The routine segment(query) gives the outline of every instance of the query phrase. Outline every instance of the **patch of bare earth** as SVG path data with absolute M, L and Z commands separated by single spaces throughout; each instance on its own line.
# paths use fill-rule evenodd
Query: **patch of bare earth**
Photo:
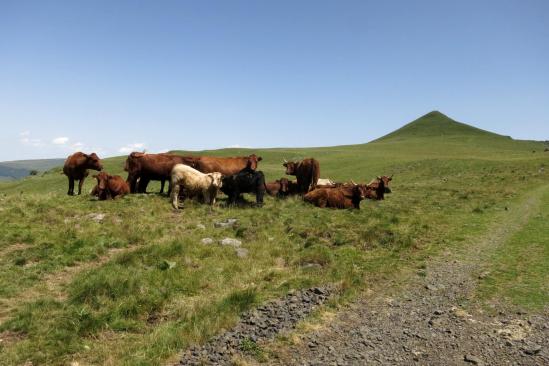
M 537 212 L 540 193 L 536 192 L 501 217 L 482 239 L 467 248 L 467 252 L 450 257 L 449 252 L 431 260 L 426 269 L 426 276 L 416 278 L 402 288 L 382 290 L 368 294 L 333 319 L 312 330 L 291 334 L 290 346 L 276 343 L 263 345 L 271 351 L 270 364 L 289 365 L 549 365 L 549 309 L 540 314 L 531 315 L 507 311 L 502 308 L 497 315 L 487 314 L 472 302 L 475 288 L 488 256 L 492 253 L 514 233 L 521 229 L 531 215 Z

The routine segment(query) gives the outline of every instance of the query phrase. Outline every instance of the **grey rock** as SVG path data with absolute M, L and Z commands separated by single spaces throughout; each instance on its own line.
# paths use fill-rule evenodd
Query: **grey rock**
M 236 248 L 236 253 L 239 258 L 243 258 L 247 257 L 249 252 L 248 249 L 240 247 L 238 248 Z
M 213 243 L 215 241 L 211 238 L 208 237 L 206 238 L 201 239 L 201 244 L 205 245 L 209 245 Z
M 540 352 L 542 348 L 541 345 L 535 344 L 531 344 L 522 348 L 523 352 L 528 355 L 534 355 Z
M 240 247 L 242 243 L 240 240 L 232 238 L 228 238 L 228 237 L 221 240 L 220 239 L 220 244 L 222 245 L 226 245 L 236 247 Z
M 229 218 L 223 221 L 219 221 L 214 223 L 214 227 L 218 228 L 222 228 L 233 227 L 238 221 L 238 220 L 233 218 Z
M 483 365 L 483 363 L 481 359 L 473 355 L 468 354 L 464 356 L 464 361 L 471 363 L 475 365 Z

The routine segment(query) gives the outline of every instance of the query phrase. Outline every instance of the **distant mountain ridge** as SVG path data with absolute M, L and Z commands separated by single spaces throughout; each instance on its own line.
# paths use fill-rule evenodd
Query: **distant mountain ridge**
M 6 180 L 9 179 L 19 179 L 28 176 L 30 172 L 34 170 L 38 172 L 46 171 L 59 166 L 63 165 L 65 159 L 36 159 L 32 160 L 22 160 L 14 161 L 0 162 L 0 179 Z

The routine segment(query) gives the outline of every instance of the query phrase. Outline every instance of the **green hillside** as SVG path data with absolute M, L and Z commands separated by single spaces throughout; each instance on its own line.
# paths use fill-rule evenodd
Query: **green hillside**
M 496 138 L 498 137 L 508 139 L 510 138 L 487 131 L 453 120 L 444 114 L 438 111 L 433 111 L 426 114 L 398 129 L 380 138 L 379 140 L 398 139 L 402 140 L 411 138 L 424 137 L 438 137 L 443 136 L 447 137 L 454 136 L 475 136 Z
M 181 351 L 234 325 L 242 311 L 297 289 L 326 283 L 335 284 L 341 291 L 332 303 L 344 302 L 371 286 L 391 286 L 414 278 L 429 258 L 444 251 L 451 253 L 469 248 L 481 234 L 516 202 L 522 202 L 531 191 L 549 190 L 549 155 L 540 141 L 517 141 L 456 122 L 435 111 L 386 136 L 368 144 L 315 148 L 258 149 L 230 149 L 180 153 L 231 156 L 255 153 L 264 157 L 259 166 L 270 180 L 284 176 L 283 159 L 316 157 L 321 163 L 321 177 L 342 181 L 367 182 L 378 175 L 393 174 L 392 191 L 384 201 L 363 201 L 360 210 L 317 209 L 296 198 L 280 200 L 267 197 L 264 207 L 226 207 L 223 196 L 214 210 L 194 202 L 185 201 L 185 208 L 174 213 L 166 196 L 155 194 L 133 194 L 116 201 L 98 202 L 87 196 L 67 197 L 67 180 L 58 166 L 45 174 L 18 181 L 0 183 L 0 339 L 0 365 L 33 364 L 63 365 L 72 363 L 89 364 L 166 365 L 176 360 Z M 493 292 L 488 282 L 482 296 L 497 296 L 522 310 L 537 311 L 544 304 L 537 293 L 547 278 L 546 273 L 527 276 L 506 276 L 508 283 Z M 232 248 L 216 244 L 202 245 L 201 239 L 208 237 L 216 242 L 225 237 L 238 238 L 249 254 L 241 259 Z M 525 245 L 541 245 L 542 223 L 532 223 L 537 229 L 529 233 L 528 242 L 520 243 L 521 254 L 529 252 Z M 123 175 L 124 157 L 104 159 L 105 171 Z M 231 228 L 214 228 L 214 222 L 237 217 L 239 224 Z M 518 295 L 509 290 L 516 281 L 530 281 Z M 549 258 L 537 254 L 531 268 L 542 268 Z M 88 178 L 83 191 L 89 192 L 95 182 Z M 506 266 L 516 265 L 511 257 L 505 257 Z M 149 191 L 157 191 L 160 185 L 151 183 Z
M 0 162 L 0 179 L 19 179 L 28 176 L 30 172 L 34 170 L 38 172 L 43 172 L 59 166 L 63 165 L 65 159 L 34 159 L 32 160 L 23 160 Z

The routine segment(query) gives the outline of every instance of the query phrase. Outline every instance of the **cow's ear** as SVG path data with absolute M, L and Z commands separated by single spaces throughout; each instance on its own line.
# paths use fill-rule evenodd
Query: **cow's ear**
M 257 160 L 258 161 L 262 161 L 262 157 L 258 157 Z
M 97 174 L 93 174 L 92 177 L 92 178 L 96 178 L 99 176 Z

